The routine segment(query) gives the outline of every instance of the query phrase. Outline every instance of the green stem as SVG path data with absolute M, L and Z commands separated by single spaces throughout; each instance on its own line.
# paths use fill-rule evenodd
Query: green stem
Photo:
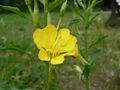
M 60 18 L 57 25 L 57 29 L 59 29 L 62 19 L 63 18 Z
M 28 9 L 31 16 L 33 17 L 33 13 L 32 9 L 30 5 L 28 5 Z
M 46 66 L 47 66 L 46 71 L 47 75 L 46 86 L 46 90 L 50 90 L 52 82 L 52 65 L 48 62 Z
M 89 90 L 89 78 L 90 77 L 86 78 L 85 84 L 86 90 Z
M 48 63 L 47 61 L 46 66 L 47 66 L 46 71 L 47 76 L 46 77 L 47 81 L 46 79 L 46 90 L 50 90 L 52 82 L 52 66 L 49 61 Z M 44 9 L 44 27 L 48 25 L 48 0 L 45 0 Z
M 85 59 L 88 60 L 88 34 L 86 29 L 84 33 L 84 38 L 85 50 Z
M 28 9 L 29 12 L 31 16 L 33 16 L 33 12 L 31 6 L 31 0 L 25 0 L 25 4 L 27 5 Z
M 88 62 L 88 38 L 89 40 L 88 36 L 88 32 L 87 23 L 89 22 L 87 22 L 89 18 L 88 12 L 89 13 L 86 9 L 85 11 L 85 15 L 84 28 L 84 40 L 85 50 L 84 57 Z M 85 89 L 88 90 L 89 90 L 89 75 L 85 80 L 84 85 L 85 83 Z
M 44 26 L 47 26 L 48 24 L 48 0 L 45 0 L 44 11 Z
M 85 54 L 84 55 L 86 56 L 84 56 L 87 61 L 88 59 L 88 34 L 87 29 L 83 29 L 85 30 L 84 35 L 84 40 L 85 50 Z M 89 75 L 85 80 L 84 84 L 85 82 L 85 86 L 86 90 L 89 90 Z

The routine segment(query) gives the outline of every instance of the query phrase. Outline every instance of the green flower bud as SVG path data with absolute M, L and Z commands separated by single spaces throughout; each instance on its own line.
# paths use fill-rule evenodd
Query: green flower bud
M 33 19 L 34 27 L 37 28 L 39 27 L 39 13 L 37 0 L 34 0 L 34 6 Z

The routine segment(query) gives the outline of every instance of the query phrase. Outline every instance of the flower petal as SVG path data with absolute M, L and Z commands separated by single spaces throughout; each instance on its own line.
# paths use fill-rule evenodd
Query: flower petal
M 75 56 L 75 57 L 79 55 L 78 46 L 76 43 L 74 50 L 73 48 L 73 50 L 66 53 L 65 52 L 65 56 Z
M 52 25 L 50 25 L 46 26 L 46 27 L 42 29 L 38 29 L 34 32 L 33 37 L 35 43 L 39 49 L 43 48 L 48 49 L 46 48 L 51 48 L 55 42 L 57 35 L 57 28 Z
M 69 29 L 65 28 L 64 29 L 60 29 L 58 33 L 58 38 L 59 38 L 66 41 L 68 40 L 70 36 L 70 32 Z
M 58 48 L 65 45 L 69 39 L 70 37 L 70 31 L 67 29 L 63 29 L 59 30 L 58 34 L 56 47 Z
M 50 55 L 43 49 L 41 49 L 38 55 L 39 59 L 43 61 L 50 61 Z
M 70 38 L 69 39 L 65 45 L 61 47 L 60 52 L 62 53 L 63 52 L 67 52 L 74 51 L 74 50 L 76 46 L 77 41 L 76 37 L 75 37 L 71 35 L 70 34 Z
M 64 62 L 64 55 L 60 55 L 58 56 L 57 56 L 53 58 L 52 57 L 51 64 L 60 64 Z
M 40 38 L 41 34 L 43 31 L 40 29 L 36 29 L 33 35 L 33 38 L 36 45 L 39 49 L 41 49 L 43 45 L 42 46 L 42 42 Z
M 62 46 L 63 47 L 64 47 L 69 39 L 70 37 L 70 31 L 69 30 L 65 28 L 66 29 L 60 29 L 58 33 L 57 40 L 56 38 L 56 43 L 54 45 L 54 50 L 55 52 L 59 52 Z

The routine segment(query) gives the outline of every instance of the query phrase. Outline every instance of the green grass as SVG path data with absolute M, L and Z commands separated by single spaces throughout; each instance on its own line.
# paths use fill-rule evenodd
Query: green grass
M 2 90 L 18 90 L 14 88 L 18 88 L 21 90 L 40 90 L 44 87 L 45 69 L 45 64 L 37 59 L 37 51 L 33 42 L 32 38 L 33 28 L 30 16 L 28 15 L 27 14 L 28 19 L 25 19 L 13 14 L 1 14 L 0 17 L 0 49 L 9 46 L 13 45 L 22 49 L 26 51 L 24 53 L 20 50 L 14 51 L 13 49 L 11 50 L 6 50 L 8 49 L 2 50 L 0 52 L 0 84 L 1 88 L 6 88 Z M 92 73 L 90 74 L 91 90 L 119 90 L 120 88 L 120 36 L 120 27 L 104 28 L 103 29 L 103 25 L 108 17 L 106 17 L 110 14 L 106 13 L 102 13 L 102 22 L 103 22 L 101 27 L 102 29 L 102 33 L 106 34 L 109 36 L 100 44 L 100 48 L 102 48 L 103 52 L 103 53 L 102 57 L 97 60 L 91 67 L 92 69 Z M 78 61 L 74 61 L 68 58 L 65 62 L 64 64 L 56 66 L 57 67 L 54 71 L 54 76 L 59 78 L 57 80 L 54 78 L 55 80 L 55 85 L 57 85 L 63 89 L 61 90 L 83 90 L 83 85 L 80 79 L 79 78 L 77 71 L 75 71 L 74 66 L 75 65 L 79 65 Z M 62 25 L 62 27 L 66 26 L 71 18 L 71 14 L 73 13 L 67 13 L 66 16 L 68 18 L 64 18 Z M 57 19 L 58 15 L 57 13 L 52 13 L 52 18 L 54 24 L 57 22 L 58 18 Z M 93 29 L 94 31 L 95 27 L 93 23 L 93 26 L 91 27 L 91 31 Z M 33 55 L 34 53 L 34 57 L 30 57 Z M 41 18 L 43 18 L 42 15 Z M 36 52 L 33 51 L 36 50 Z

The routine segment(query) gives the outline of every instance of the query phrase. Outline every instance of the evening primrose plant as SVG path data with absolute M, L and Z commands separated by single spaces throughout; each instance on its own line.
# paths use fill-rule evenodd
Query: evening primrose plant
M 84 63 L 87 62 L 83 59 L 78 50 L 77 38 L 74 36 L 70 34 L 70 30 L 67 28 L 58 29 L 60 28 L 61 21 L 62 23 L 62 18 L 64 17 L 64 13 L 67 6 L 67 0 L 56 0 L 50 3 L 48 0 L 40 0 L 44 7 L 44 17 L 43 19 L 44 23 L 41 29 L 40 23 L 41 19 L 39 19 L 38 1 L 36 0 L 34 0 L 34 10 L 32 10 L 31 5 L 30 6 L 31 2 L 30 0 L 25 0 L 26 4 L 28 7 L 28 9 L 33 19 L 34 27 L 35 31 L 33 35 L 33 38 L 34 42 L 39 50 L 38 57 L 40 60 L 45 62 L 46 64 L 46 80 L 45 78 L 46 86 L 45 90 L 53 90 L 52 81 L 52 67 L 53 65 L 62 64 L 64 61 L 64 57 L 67 56 L 73 56 L 75 57 L 80 56 L 80 58 Z M 50 11 L 57 7 L 62 4 L 60 11 L 60 16 L 58 22 L 56 26 L 51 24 L 51 22 Z M 57 88 L 55 89 L 54 87 L 54 90 L 58 90 Z

